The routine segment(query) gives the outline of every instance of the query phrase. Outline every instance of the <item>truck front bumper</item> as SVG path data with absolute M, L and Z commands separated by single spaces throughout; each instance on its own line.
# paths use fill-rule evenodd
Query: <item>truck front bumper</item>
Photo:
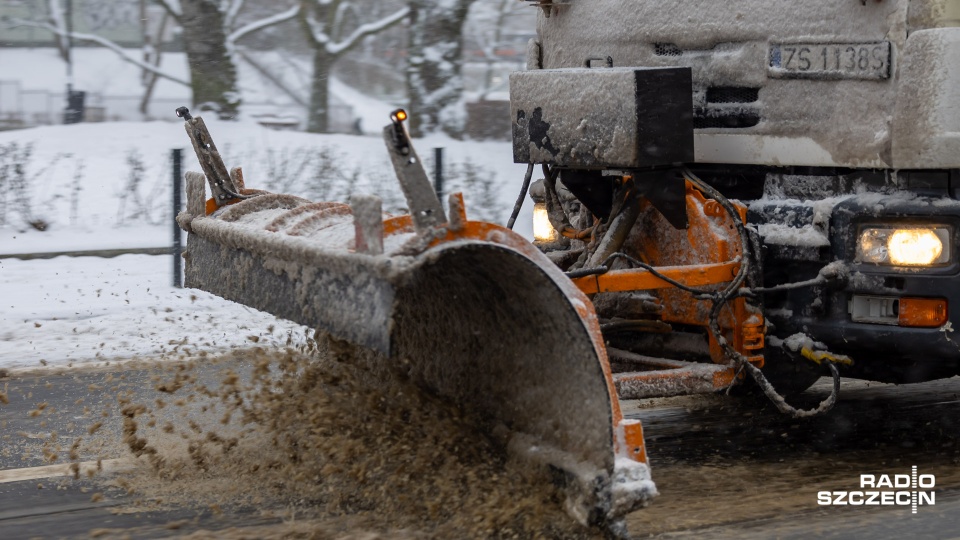
M 784 260 L 784 250 L 769 250 L 765 259 L 765 274 L 780 283 L 810 278 L 826 263 L 838 260 L 846 262 L 850 271 L 843 281 L 831 285 L 790 291 L 768 299 L 768 317 L 774 326 L 774 334 L 782 338 L 799 331 L 824 344 L 832 351 L 850 356 L 855 365 L 844 368 L 844 375 L 897 383 L 918 382 L 960 374 L 960 294 L 960 256 L 958 248 L 960 233 L 960 201 L 946 197 L 937 198 L 900 196 L 880 198 L 872 194 L 849 198 L 837 204 L 831 213 L 829 235 L 830 245 L 822 247 L 816 261 Z M 951 233 L 947 247 L 950 251 L 949 260 L 941 264 L 924 268 L 862 263 L 856 260 L 859 233 L 864 227 L 876 225 L 907 226 L 934 225 L 949 227 Z M 944 299 L 946 304 L 946 321 L 935 327 L 910 327 L 897 322 L 895 308 L 901 298 Z M 852 302 L 856 299 L 886 299 L 894 309 L 892 316 L 881 322 L 862 322 Z

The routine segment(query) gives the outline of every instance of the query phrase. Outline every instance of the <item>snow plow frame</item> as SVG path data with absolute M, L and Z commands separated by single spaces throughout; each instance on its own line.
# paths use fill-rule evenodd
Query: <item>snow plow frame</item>
M 245 189 L 239 168 L 224 177 L 222 162 L 200 118 L 187 118 L 185 127 L 211 176 L 187 172 L 187 210 L 176 219 L 189 234 L 186 253 L 186 284 L 300 323 L 380 353 L 381 362 L 370 371 L 403 376 L 458 405 L 493 433 L 509 433 L 499 438 L 511 454 L 563 471 L 567 493 L 566 510 L 582 523 L 616 528 L 624 514 L 644 504 L 657 493 L 649 475 L 641 422 L 623 418 L 598 322 L 591 303 L 545 255 L 516 233 L 494 224 L 468 221 L 461 194 L 450 195 L 448 220 L 397 117 L 383 135 L 412 213 L 405 216 L 385 216 L 377 196 L 354 197 L 350 204 L 314 203 L 288 195 L 268 194 Z M 205 200 L 206 184 L 222 183 L 228 198 Z

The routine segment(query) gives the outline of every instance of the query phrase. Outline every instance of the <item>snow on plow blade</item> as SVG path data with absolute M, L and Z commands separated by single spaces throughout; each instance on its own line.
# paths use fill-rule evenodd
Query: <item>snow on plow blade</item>
M 657 491 L 650 480 L 639 421 L 622 419 L 599 327 L 590 301 L 536 248 L 510 230 L 488 223 L 467 221 L 459 193 L 450 197 L 451 219 L 438 212 L 423 212 L 424 205 L 440 208 L 436 196 L 411 195 L 411 185 L 403 185 L 413 216 L 383 216 L 377 197 L 355 197 L 350 204 L 314 203 L 287 195 L 259 194 L 206 213 L 204 175 L 188 172 L 188 210 L 177 219 L 189 234 L 186 254 L 186 285 L 325 331 L 333 336 L 381 352 L 387 369 L 399 369 L 419 385 L 461 407 L 495 432 L 509 431 L 507 449 L 515 455 L 562 470 L 567 488 L 566 508 L 580 523 L 614 526 L 624 514 L 648 501 Z M 411 174 L 401 169 L 420 160 L 395 159 L 401 184 L 410 183 Z

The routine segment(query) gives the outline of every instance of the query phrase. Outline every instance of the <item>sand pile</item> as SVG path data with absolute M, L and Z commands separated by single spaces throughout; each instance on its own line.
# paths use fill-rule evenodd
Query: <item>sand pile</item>
M 562 495 L 543 472 L 506 460 L 496 442 L 450 405 L 393 376 L 374 375 L 360 366 L 387 361 L 372 353 L 325 336 L 299 350 L 272 351 L 253 349 L 212 362 L 178 365 L 155 381 L 160 396 L 151 403 L 121 400 L 124 442 L 142 466 L 113 481 L 147 506 L 184 506 L 219 509 L 227 506 L 280 510 L 296 517 L 278 537 L 327 537 L 320 530 L 396 536 L 444 538 L 586 538 L 597 533 L 580 528 L 562 510 Z M 263 530 L 253 535 L 267 537 Z

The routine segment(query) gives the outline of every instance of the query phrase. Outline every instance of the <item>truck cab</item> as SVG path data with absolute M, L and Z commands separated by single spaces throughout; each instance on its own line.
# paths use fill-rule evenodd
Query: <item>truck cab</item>
M 960 336 L 953 332 L 960 324 L 960 199 L 960 0 L 796 0 L 792 2 L 679 0 L 569 0 L 562 2 L 540 1 L 537 39 L 530 47 L 527 68 L 560 71 L 604 64 L 618 68 L 689 68 L 692 80 L 693 152 L 687 166 L 713 187 L 747 207 L 748 225 L 761 239 L 762 282 L 767 287 L 810 280 L 830 263 L 842 262 L 849 271 L 840 283 L 783 290 L 763 295 L 768 345 L 802 334 L 855 361 L 842 369 L 845 375 L 889 382 L 915 382 L 956 375 L 960 369 Z M 610 100 L 611 108 L 619 107 L 611 93 L 599 92 L 583 100 Z

